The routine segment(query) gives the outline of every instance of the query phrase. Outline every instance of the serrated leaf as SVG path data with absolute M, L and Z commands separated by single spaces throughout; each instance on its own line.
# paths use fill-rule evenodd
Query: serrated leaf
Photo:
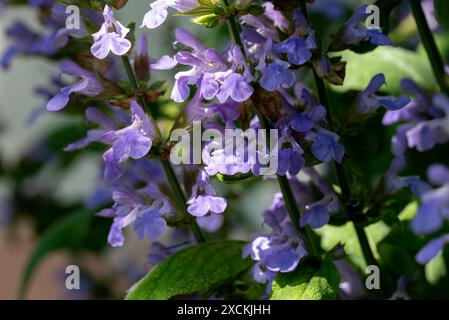
M 417 82 L 418 85 L 428 90 L 433 90 L 437 87 L 433 76 L 431 67 L 427 59 L 423 59 L 419 54 L 413 51 L 401 48 L 383 46 L 385 47 L 379 47 L 372 51 L 364 54 L 358 54 L 348 50 L 339 53 L 344 61 L 347 61 L 346 72 L 346 77 L 343 86 L 332 86 L 337 91 L 342 91 L 355 90 L 359 91 L 364 90 L 372 78 L 379 73 L 383 73 L 386 77 L 387 85 L 386 90 L 391 93 L 396 94 L 401 93 L 400 84 L 401 80 L 405 78 L 410 78 Z
M 434 0 L 435 16 L 439 24 L 445 27 L 449 27 L 449 1 L 447 0 Z
M 318 268 L 311 265 L 304 264 L 299 266 L 296 270 L 290 273 L 279 273 L 273 283 L 271 300 L 325 300 L 336 299 L 338 296 L 340 277 L 338 270 L 332 261 L 323 260 Z
M 37 267 L 43 259 L 46 256 L 50 253 L 62 248 L 66 248 L 75 250 L 79 248 L 79 244 L 89 231 L 89 226 L 94 216 L 90 213 L 84 211 L 80 211 L 61 218 L 57 221 L 44 233 L 28 261 L 22 276 L 19 292 L 19 297 L 22 298 L 25 296 L 26 290 L 34 272 Z
M 224 241 L 210 242 L 198 245 L 178 252 L 168 258 L 158 265 L 143 278 L 132 287 L 126 297 L 129 300 L 165 300 L 175 296 L 189 294 L 201 291 L 214 286 L 234 277 L 251 266 L 252 261 L 248 259 L 242 259 L 242 250 L 245 242 L 228 240 Z

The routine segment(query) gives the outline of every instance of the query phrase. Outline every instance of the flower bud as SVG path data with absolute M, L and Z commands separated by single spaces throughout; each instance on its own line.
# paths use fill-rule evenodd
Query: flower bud
M 139 81 L 143 81 L 147 82 L 150 78 L 150 69 L 148 53 L 148 45 L 146 36 L 143 33 L 137 42 L 136 47 L 136 53 L 137 53 L 134 64 L 134 69 L 136 76 Z

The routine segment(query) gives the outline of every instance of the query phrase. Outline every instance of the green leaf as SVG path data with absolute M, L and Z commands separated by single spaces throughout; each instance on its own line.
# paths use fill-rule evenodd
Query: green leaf
M 449 27 L 449 4 L 448 0 L 434 0 L 435 16 L 440 25 L 444 26 L 445 27 Z
M 218 180 L 228 184 L 232 184 L 241 183 L 241 182 L 246 180 L 255 178 L 255 176 L 251 173 L 240 173 L 233 175 L 226 175 L 219 173 L 216 176 Z
M 447 270 L 446 265 L 443 254 L 441 251 L 437 256 L 432 259 L 425 267 L 425 276 L 427 280 L 430 284 L 435 285 L 441 280 L 445 277 L 447 276 Z
M 29 259 L 22 276 L 19 293 L 19 298 L 24 298 L 28 285 L 34 272 L 44 257 L 50 253 L 63 248 L 68 248 L 74 250 L 78 248 L 81 240 L 85 238 L 89 231 L 89 226 L 94 216 L 90 213 L 83 211 L 79 211 L 61 218 L 52 225 L 43 235 L 37 245 L 36 248 Z
M 327 260 L 323 260 L 318 269 L 310 265 L 302 264 L 294 271 L 290 273 L 280 273 L 273 282 L 271 300 L 328 300 L 337 298 L 340 279 L 339 272 L 333 263 Z
M 202 15 L 191 19 L 192 22 L 199 25 L 203 25 L 204 27 L 211 28 L 215 28 L 219 23 L 218 17 L 215 14 L 211 13 L 213 14 Z
M 392 228 L 390 232 L 382 241 L 377 244 L 377 251 L 381 259 L 379 259 L 384 267 L 388 268 L 390 273 L 396 276 L 406 276 L 411 277 L 416 271 L 417 265 L 415 261 L 415 253 L 421 248 L 425 242 L 425 240 L 417 237 L 407 228 Z
M 333 86 L 334 90 L 339 92 L 351 90 L 355 90 L 360 91 L 365 89 L 372 77 L 380 73 L 385 74 L 387 83 L 386 90 L 394 94 L 401 94 L 400 83 L 403 78 L 410 78 L 416 81 L 423 88 L 429 90 L 433 90 L 437 87 L 433 76 L 431 67 L 427 59 L 423 59 L 418 53 L 401 48 L 384 46 L 364 54 L 358 54 L 348 50 L 340 53 L 344 61 L 347 61 L 346 72 L 346 77 L 343 86 Z
M 223 282 L 236 276 L 251 266 L 252 262 L 250 259 L 242 259 L 242 250 L 245 243 L 240 241 L 234 241 L 229 240 L 225 241 L 211 242 L 198 245 L 178 252 L 168 258 L 158 265 L 143 278 L 132 287 L 126 298 L 129 300 L 165 300 L 178 295 L 185 295 L 201 291 Z
M 412 220 L 415 216 L 418 208 L 418 203 L 417 201 L 413 201 L 406 206 L 398 216 L 399 220 L 403 221 L 404 222 L 408 222 Z
M 335 226 L 327 225 L 315 231 L 321 236 L 321 245 L 324 250 L 329 251 L 338 244 L 341 243 L 344 245 L 344 249 L 350 261 L 357 267 L 362 270 L 365 270 L 366 266 L 365 260 L 363 256 L 362 250 L 358 241 L 356 232 L 352 222 L 349 222 L 341 226 Z M 390 228 L 384 223 L 381 221 L 364 228 L 372 245 L 372 249 L 387 235 Z M 374 253 L 377 257 L 377 251 L 374 250 Z

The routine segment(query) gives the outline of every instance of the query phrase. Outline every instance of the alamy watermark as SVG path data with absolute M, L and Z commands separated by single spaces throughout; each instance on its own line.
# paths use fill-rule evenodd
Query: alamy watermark
M 65 284 L 67 290 L 79 290 L 80 288 L 80 270 L 78 266 L 74 265 L 68 265 L 65 270 L 66 275 L 67 273 Z
M 366 289 L 371 290 L 379 290 L 380 288 L 380 270 L 378 266 L 376 265 L 370 265 L 366 267 L 365 273 L 368 275 L 365 281 L 365 285 Z
M 187 164 L 199 164 L 203 163 L 207 165 L 242 166 L 252 167 L 257 165 L 259 175 L 271 175 L 276 174 L 278 168 L 279 152 L 279 135 L 277 129 L 256 129 L 250 128 L 244 131 L 241 129 L 225 129 L 221 130 L 213 128 L 208 128 L 202 131 L 202 123 L 199 121 L 193 121 L 192 130 L 178 129 L 172 131 L 170 137 L 170 142 L 176 142 L 170 153 L 170 160 L 174 165 Z
M 376 5 L 368 5 L 366 8 L 365 13 L 369 15 L 366 20 L 365 24 L 367 29 L 372 29 L 381 30 L 380 21 L 380 8 Z

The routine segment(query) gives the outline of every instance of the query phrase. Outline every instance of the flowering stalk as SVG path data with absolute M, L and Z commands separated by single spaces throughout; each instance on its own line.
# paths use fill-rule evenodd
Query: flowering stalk
M 198 243 L 206 242 L 206 239 L 204 235 L 195 220 L 187 211 L 186 198 L 178 180 L 171 165 L 168 160 L 161 159 L 161 163 L 163 168 L 169 184 L 174 195 L 178 208 L 182 209 L 183 214 L 189 219 L 189 225 Z M 128 77 L 130 82 L 134 89 L 138 89 L 138 84 L 135 75 L 133 71 L 129 60 L 127 56 L 122 56 L 122 61 Z M 153 123 L 155 128 L 159 131 L 159 129 L 155 123 L 152 117 L 149 106 L 144 98 L 139 98 L 140 102 L 146 111 L 148 116 Z
M 321 104 L 328 107 L 327 118 L 331 131 L 334 131 L 334 125 L 329 105 L 329 101 L 323 79 L 319 77 L 315 70 L 313 70 L 316 85 L 318 94 Z M 343 165 L 340 163 L 335 163 L 334 161 L 335 165 L 335 169 L 344 200 L 348 201 L 351 195 L 351 191 L 349 185 L 346 172 Z
M 233 16 L 230 16 L 227 20 L 228 30 L 229 28 L 229 33 L 233 42 L 239 46 L 242 50 L 242 54 L 246 55 L 245 49 L 244 51 L 243 48 L 243 43 L 240 36 L 239 28 L 236 21 Z M 224 7 L 228 7 L 228 5 L 229 5 L 227 0 L 222 0 Z
M 289 216 L 293 223 L 299 234 L 301 234 L 307 244 L 308 249 L 311 256 L 318 256 L 319 254 L 313 240 L 312 231 L 308 225 L 303 228 L 300 227 L 300 212 L 294 197 L 288 178 L 284 176 L 277 175 L 278 182 L 282 193 L 283 197 Z M 240 36 L 239 28 L 234 16 L 230 16 L 227 20 L 228 28 L 232 42 L 239 46 L 243 54 L 246 56 L 246 52 Z M 262 128 L 268 128 L 268 122 L 262 114 L 256 113 L 261 122 Z M 222 0 L 223 6 L 228 6 L 227 0 Z
M 351 206 L 352 201 L 350 201 L 351 194 L 351 190 L 347 179 L 347 175 L 343 165 L 335 162 L 335 168 L 339 185 L 341 189 L 344 200 L 348 203 L 348 207 L 354 208 L 357 210 L 348 210 L 349 217 L 352 218 L 360 213 L 360 206 Z M 354 221 L 354 225 L 358 239 L 365 261 L 369 265 L 378 265 L 369 243 L 367 235 L 363 227 L 359 225 Z M 328 108 L 327 117 L 331 131 L 334 129 L 334 125 L 331 113 L 331 110 L 327 93 L 323 79 L 319 76 L 314 69 L 314 74 L 318 95 L 321 103 Z M 304 0 L 300 2 L 301 10 L 309 23 L 310 25 L 306 4 Z M 320 39 L 317 34 L 318 47 L 320 47 Z
M 420 0 L 410 0 L 410 5 L 420 36 L 422 42 L 425 48 L 429 58 L 434 74 L 442 92 L 449 96 L 449 85 L 445 71 L 444 61 L 440 54 L 434 38 L 422 8 Z

